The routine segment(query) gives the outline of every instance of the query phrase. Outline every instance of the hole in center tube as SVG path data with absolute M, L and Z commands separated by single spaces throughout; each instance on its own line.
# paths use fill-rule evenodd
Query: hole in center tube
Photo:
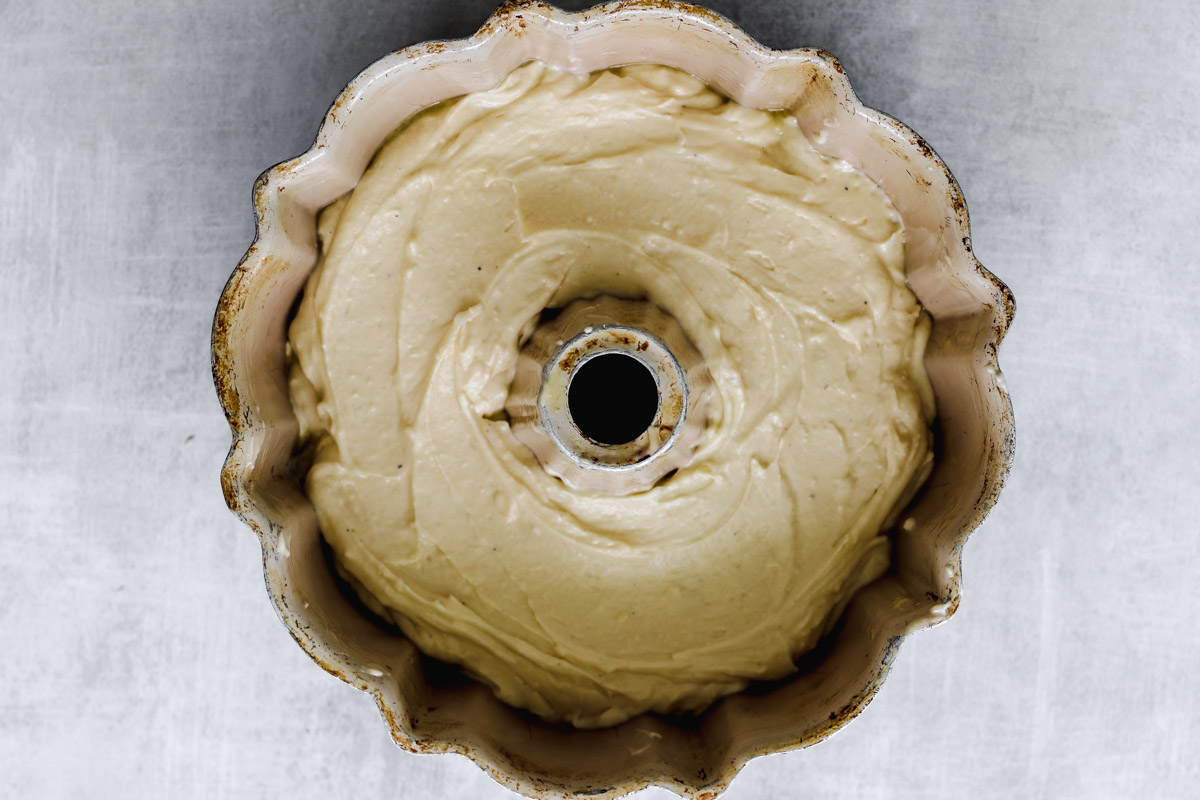
M 568 391 L 569 410 L 574 423 L 585 436 L 598 443 L 608 445 L 624 444 L 637 438 L 648 428 L 657 413 L 659 404 L 658 388 L 653 374 L 639 359 L 620 353 L 605 353 L 586 361 L 572 377 Z

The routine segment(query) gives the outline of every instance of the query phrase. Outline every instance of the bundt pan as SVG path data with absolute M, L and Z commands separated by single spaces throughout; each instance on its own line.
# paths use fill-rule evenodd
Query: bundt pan
M 266 171 L 255 184 L 256 239 L 229 279 L 215 315 L 212 343 L 214 380 L 234 438 L 221 478 L 228 506 L 260 536 L 266 584 L 272 601 L 297 643 L 324 669 L 375 697 L 396 743 L 410 752 L 466 754 L 505 786 L 532 797 L 615 797 L 654 784 L 695 799 L 718 796 L 750 757 L 807 746 L 823 739 L 857 715 L 879 689 L 905 635 L 947 619 L 958 607 L 961 546 L 997 499 L 1013 452 L 1011 405 L 997 363 L 997 348 L 1014 313 L 1011 292 L 973 258 L 965 203 L 953 177 L 929 146 L 904 125 L 859 104 L 836 58 L 821 50 L 774 51 L 761 46 L 728 21 L 702 8 L 659 1 L 613 3 L 575 14 L 534 2 L 507 3 L 469 39 L 421 44 L 393 53 L 367 68 L 336 98 L 309 152 Z M 818 150 L 856 166 L 884 188 L 906 223 L 909 282 L 935 323 L 925 359 L 938 409 L 936 466 L 928 484 L 899 518 L 890 572 L 855 596 L 837 627 L 791 678 L 726 697 L 697 717 L 644 715 L 608 729 L 574 730 L 543 722 L 498 702 L 487 688 L 420 654 L 408 640 L 371 620 L 337 583 L 292 457 L 298 430 L 286 389 L 285 334 L 290 311 L 318 257 L 315 221 L 318 210 L 352 188 L 387 135 L 413 113 L 442 100 L 490 87 L 531 58 L 579 74 L 629 63 L 659 63 L 687 70 L 745 106 L 790 110 Z

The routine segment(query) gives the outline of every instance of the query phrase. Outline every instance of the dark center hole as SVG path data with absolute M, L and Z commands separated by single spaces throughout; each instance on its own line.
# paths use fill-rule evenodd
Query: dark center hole
M 648 428 L 657 413 L 659 402 L 658 390 L 653 374 L 643 363 L 634 357 L 618 353 L 606 353 L 586 361 L 573 376 L 568 391 L 568 401 L 570 413 L 579 430 L 586 436 L 596 442 L 609 445 L 623 444 L 634 440 Z

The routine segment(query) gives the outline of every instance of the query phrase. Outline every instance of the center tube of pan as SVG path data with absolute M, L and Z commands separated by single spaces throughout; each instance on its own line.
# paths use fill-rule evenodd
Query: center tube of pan
M 659 386 L 651 368 L 638 358 L 619 349 L 600 353 L 579 364 L 570 379 L 568 387 L 568 409 L 573 422 L 584 436 L 600 445 L 620 445 L 635 440 L 648 429 L 660 406 Z
M 572 488 L 618 495 L 644 491 L 688 462 L 705 428 L 710 377 L 702 360 L 676 321 L 653 304 L 604 296 L 576 302 L 548 316 L 524 345 L 506 407 L 514 434 L 535 454 L 544 468 Z

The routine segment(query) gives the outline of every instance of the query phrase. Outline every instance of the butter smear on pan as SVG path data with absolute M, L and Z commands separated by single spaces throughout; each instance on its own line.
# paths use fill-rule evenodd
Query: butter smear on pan
M 340 567 L 368 605 L 398 625 L 426 654 L 461 665 L 512 705 L 584 728 L 614 724 L 640 713 L 698 710 L 754 680 L 783 678 L 831 626 L 853 593 L 885 572 L 889 562 L 888 528 L 931 469 L 932 394 L 922 362 L 930 323 L 906 283 L 902 222 L 882 190 L 847 164 L 818 154 L 788 114 L 743 108 L 682 71 L 643 65 L 577 76 L 530 62 L 494 88 L 439 105 L 408 122 L 382 147 L 354 190 L 321 212 L 321 255 L 290 327 L 290 392 L 304 442 L 314 450 L 305 487 Z M 512 431 L 503 411 L 520 350 L 543 311 L 599 294 L 648 301 L 678 321 L 712 376 L 707 425 L 689 463 L 646 491 L 620 496 L 573 490 L 546 471 Z

